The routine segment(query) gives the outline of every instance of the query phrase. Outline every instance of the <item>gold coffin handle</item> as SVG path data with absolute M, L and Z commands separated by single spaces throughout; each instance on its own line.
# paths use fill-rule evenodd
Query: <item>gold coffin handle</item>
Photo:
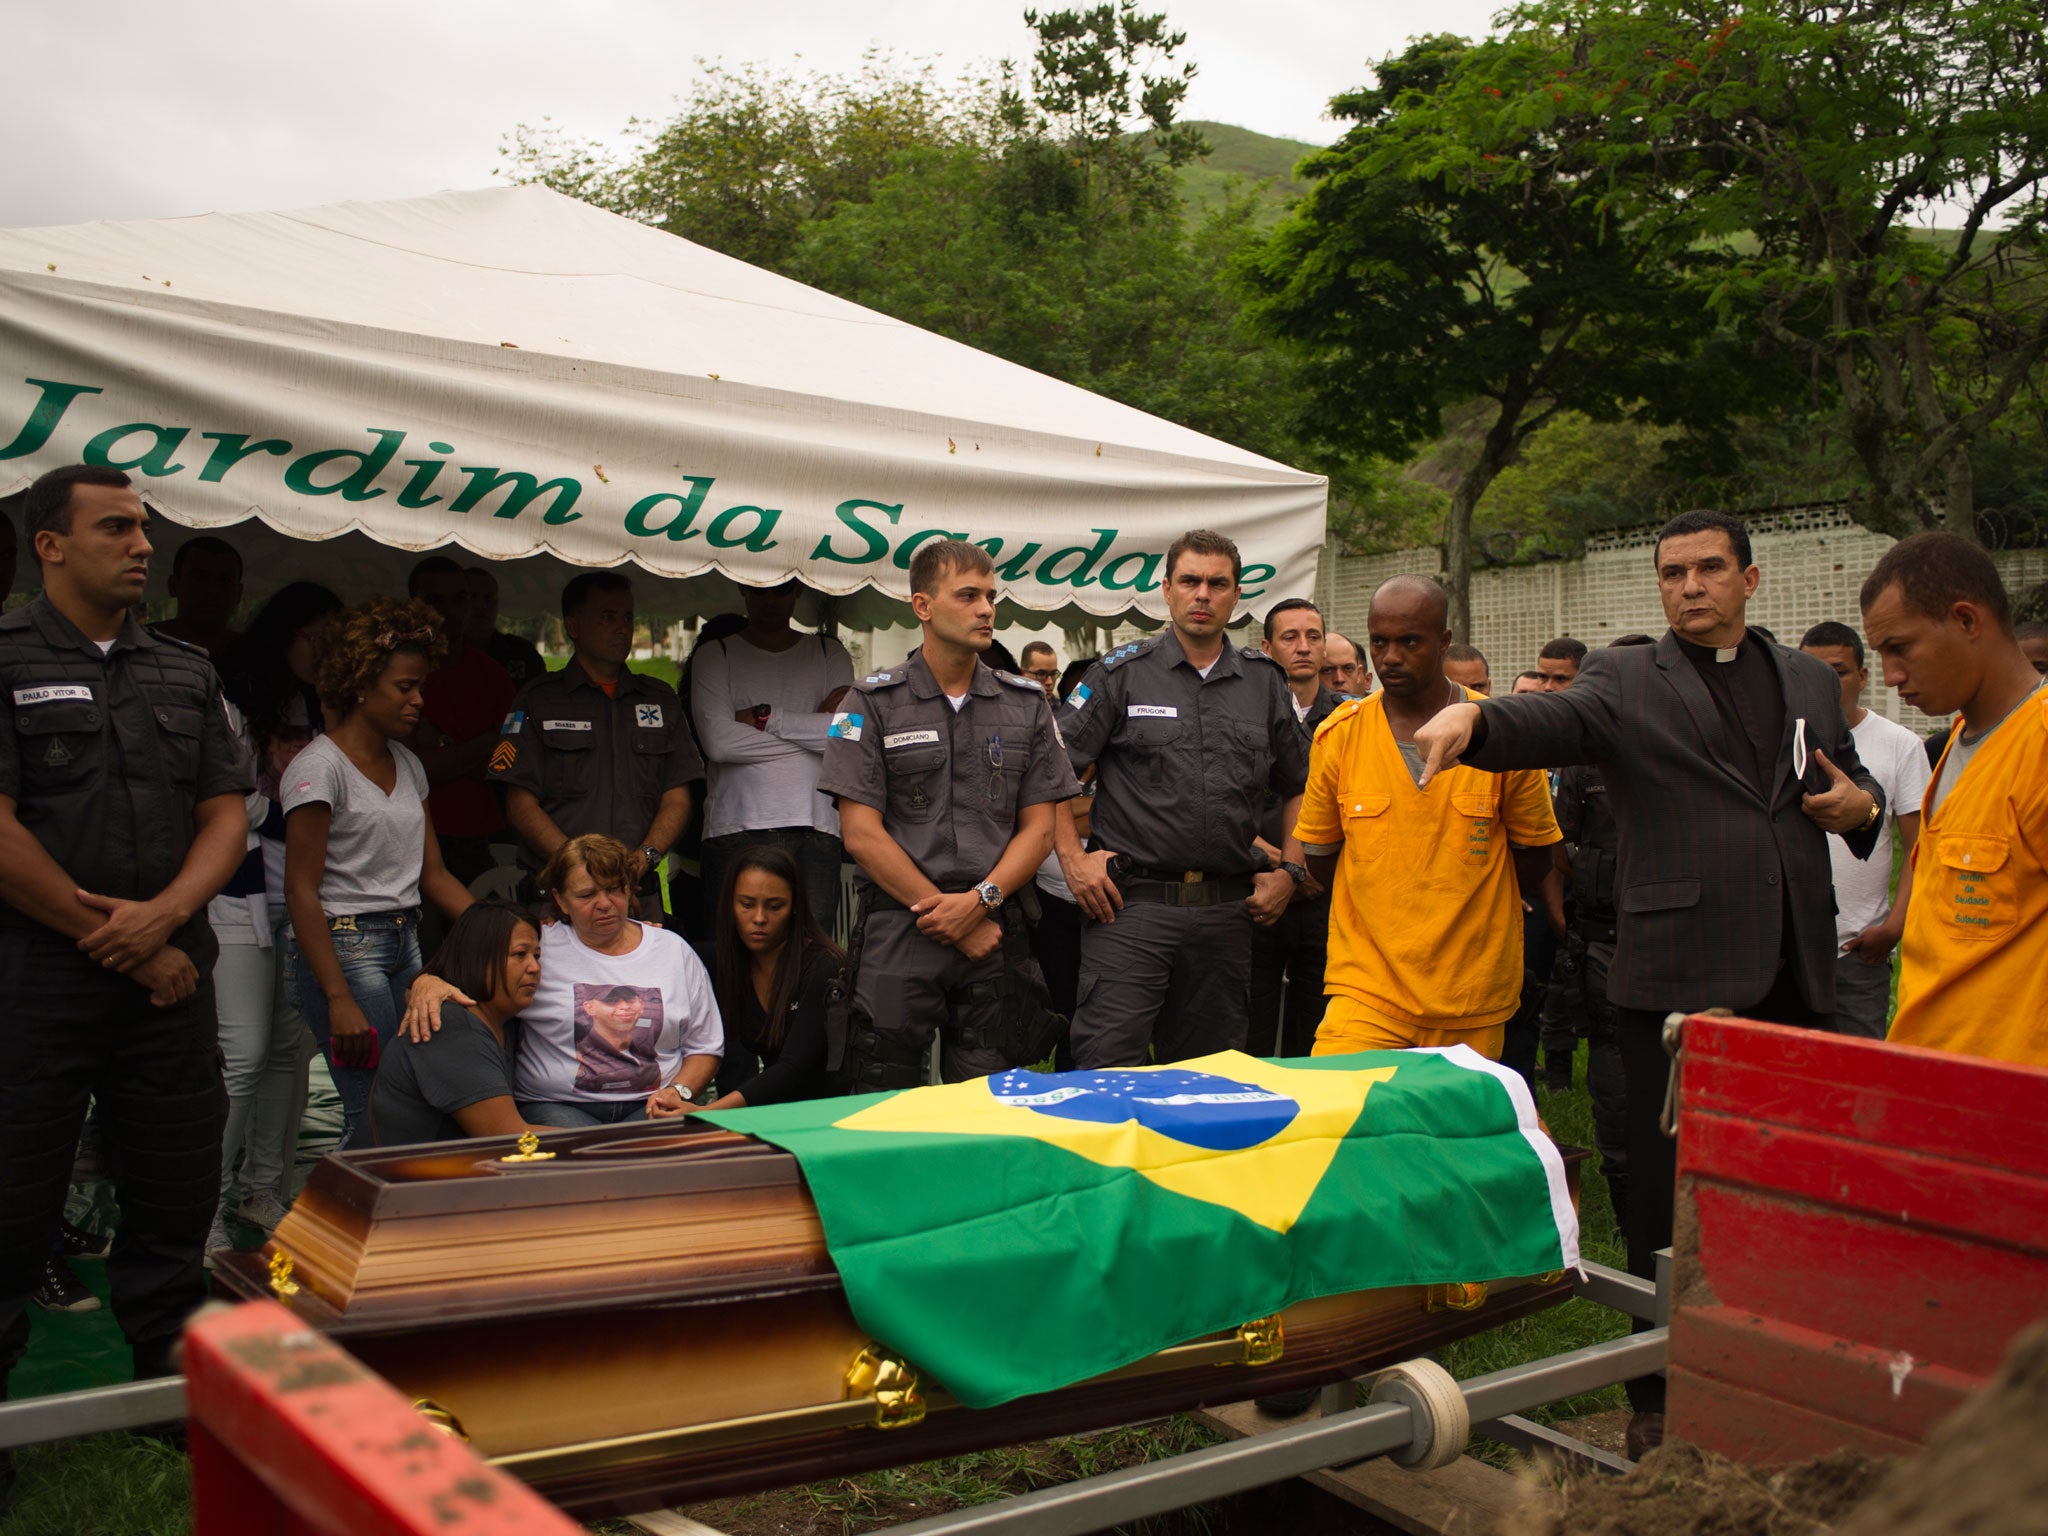
M 288 1300 L 300 1293 L 302 1287 L 293 1279 L 294 1261 L 288 1252 L 280 1247 L 274 1249 L 269 1265 L 269 1289 L 280 1299 Z
M 844 1396 L 847 1401 L 872 1400 L 875 1412 L 874 1426 L 881 1429 L 909 1427 L 922 1421 L 927 1411 L 927 1403 L 920 1391 L 917 1375 L 906 1363 L 869 1345 L 856 1355 L 844 1374 Z
M 1284 1332 L 1281 1314 L 1272 1315 L 1252 1320 L 1240 1326 L 1236 1336 L 1242 1347 L 1242 1364 L 1249 1366 L 1262 1366 L 1280 1360 L 1284 1351 Z
M 1427 1287 L 1424 1302 L 1425 1312 L 1435 1312 L 1444 1310 L 1473 1311 L 1483 1306 L 1488 1298 L 1488 1285 L 1484 1282 L 1435 1284 Z
M 430 1398 L 422 1398 L 414 1401 L 411 1405 L 416 1413 L 434 1427 L 458 1441 L 468 1444 L 470 1437 L 455 1414 L 443 1405 Z
M 540 1144 L 538 1136 L 529 1130 L 518 1137 L 515 1152 L 504 1155 L 498 1160 L 503 1163 L 527 1163 L 552 1160 L 556 1154 L 539 1150 Z

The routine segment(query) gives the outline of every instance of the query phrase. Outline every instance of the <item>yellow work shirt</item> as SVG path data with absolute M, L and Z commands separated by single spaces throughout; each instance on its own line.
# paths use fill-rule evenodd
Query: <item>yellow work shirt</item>
M 1979 745 L 1936 811 L 1931 808 L 1949 750 L 1923 798 L 1921 831 L 1913 853 L 1914 880 L 1904 926 L 1897 1012 L 1887 1038 L 1894 1042 L 2048 1066 L 2048 689 L 2040 690 Z
M 1381 693 L 1342 705 L 1317 731 L 1296 837 L 1321 850 L 1342 843 L 1332 898 L 1324 992 L 1345 998 L 1383 1023 L 1443 1030 L 1482 1029 L 1503 1023 L 1518 1007 L 1523 979 L 1523 914 L 1509 843 L 1538 848 L 1561 841 L 1544 772 L 1531 770 L 1495 774 L 1461 766 L 1439 774 L 1424 792 L 1417 789 L 1385 716 Z

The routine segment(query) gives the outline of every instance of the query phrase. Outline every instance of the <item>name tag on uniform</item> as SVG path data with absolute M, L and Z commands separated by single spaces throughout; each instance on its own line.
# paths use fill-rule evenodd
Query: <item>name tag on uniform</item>
M 585 720 L 562 719 L 560 720 L 545 720 L 541 722 L 543 730 L 554 731 L 591 732 L 594 728 L 592 723 Z
M 1176 706 L 1146 705 L 1132 704 L 1127 706 L 1127 715 L 1131 718 L 1177 718 L 1178 712 Z
M 891 750 L 903 747 L 922 744 L 937 744 L 940 740 L 940 733 L 935 729 L 918 729 L 886 734 L 883 739 L 884 748 Z
M 13 702 L 18 707 L 47 702 L 78 700 L 89 702 L 93 699 L 92 689 L 86 685 L 48 685 L 37 687 L 14 689 Z

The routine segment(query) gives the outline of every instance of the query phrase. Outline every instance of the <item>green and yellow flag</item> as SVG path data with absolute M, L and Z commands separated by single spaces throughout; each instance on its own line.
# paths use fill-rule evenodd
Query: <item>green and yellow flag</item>
M 791 1151 L 807 1179 L 854 1314 L 864 1329 L 969 1406 L 985 1407 L 1087 1378 L 1310 1298 L 1370 1288 L 1531 1275 L 1577 1265 L 1577 1228 L 1559 1160 L 1517 1075 L 1463 1047 L 1270 1061 L 1231 1051 L 1173 1066 L 1045 1074 L 1018 1070 L 962 1084 L 708 1114 L 704 1118 Z

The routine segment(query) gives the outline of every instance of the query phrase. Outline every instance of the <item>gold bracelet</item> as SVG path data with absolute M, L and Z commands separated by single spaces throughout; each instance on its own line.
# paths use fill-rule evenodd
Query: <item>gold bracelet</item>
M 1859 831 L 1871 828 L 1881 820 L 1882 814 L 1882 805 L 1874 796 L 1872 806 L 1858 829 Z

